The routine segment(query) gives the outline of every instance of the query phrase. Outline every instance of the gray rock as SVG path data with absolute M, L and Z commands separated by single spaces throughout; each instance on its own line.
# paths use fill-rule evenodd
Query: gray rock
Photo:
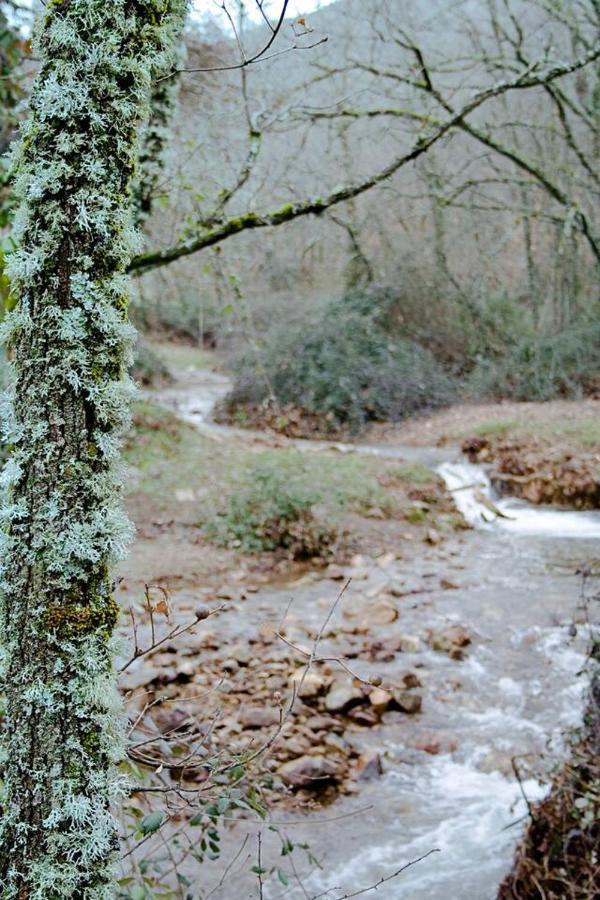
M 325 705 L 328 712 L 344 712 L 359 703 L 364 702 L 365 698 L 362 691 L 351 682 L 335 682 L 330 689 L 325 700 Z
M 359 772 L 358 779 L 362 781 L 365 780 L 371 780 L 380 777 L 383 773 L 383 766 L 381 758 L 379 754 L 375 752 L 369 752 L 364 754 L 359 758 L 358 763 Z
M 246 728 L 255 729 L 277 725 L 280 721 L 280 712 L 277 708 L 261 707 L 249 707 L 241 711 L 240 718 L 241 724 Z
M 420 712 L 422 707 L 422 696 L 419 694 L 412 691 L 407 691 L 393 690 L 393 696 L 394 704 L 403 712 L 407 714 L 415 714 Z
M 244 643 L 238 643 L 229 648 L 229 654 L 230 658 L 235 659 L 240 666 L 248 666 L 253 657 L 252 653 L 248 645 Z
M 343 723 L 330 716 L 322 716 L 316 715 L 307 719 L 305 724 L 308 729 L 313 732 L 325 731 L 326 732 L 342 733 L 344 729 Z
M 344 768 L 342 764 L 336 760 L 320 755 L 314 756 L 303 756 L 285 763 L 278 771 L 283 782 L 295 789 L 306 787 L 317 788 L 338 780 L 343 776 Z
M 301 699 L 311 699 L 316 697 L 325 689 L 325 679 L 316 672 L 309 672 L 305 674 L 305 669 L 301 668 L 294 672 L 291 678 L 292 684 L 296 686 L 297 696 Z

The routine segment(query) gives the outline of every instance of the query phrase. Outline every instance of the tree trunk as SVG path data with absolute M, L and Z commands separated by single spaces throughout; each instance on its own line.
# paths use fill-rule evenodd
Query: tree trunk
M 141 227 L 151 215 L 163 172 L 167 148 L 170 143 L 173 121 L 177 107 L 180 84 L 180 75 L 177 71 L 168 77 L 168 71 L 158 70 L 154 75 L 149 104 L 149 116 L 141 131 L 138 169 L 133 186 L 133 202 L 135 223 Z M 186 55 L 184 41 L 179 41 L 174 49 L 173 60 L 178 69 L 185 64 Z
M 24 131 L 17 171 L 17 190 L 23 199 L 16 231 L 21 248 L 11 258 L 9 273 L 20 301 L 5 325 L 5 336 L 14 352 L 14 397 L 9 438 L 13 451 L 2 477 L 7 496 L 2 510 L 3 532 L 0 609 L 3 689 L 6 707 L 2 733 L 2 820 L 0 826 L 0 879 L 2 899 L 113 898 L 113 867 L 118 840 L 113 805 L 124 789 L 115 767 L 122 755 L 121 716 L 112 666 L 112 636 L 119 614 L 108 569 L 126 547 L 132 530 L 120 508 L 119 436 L 127 422 L 130 391 L 126 371 L 132 330 L 127 321 L 127 280 L 123 274 L 131 258 L 135 235 L 131 226 L 130 185 L 135 166 L 140 123 L 146 114 L 152 73 L 171 44 L 174 6 L 183 11 L 185 0 L 53 0 L 43 15 L 38 44 L 41 66 L 31 98 L 31 117 Z

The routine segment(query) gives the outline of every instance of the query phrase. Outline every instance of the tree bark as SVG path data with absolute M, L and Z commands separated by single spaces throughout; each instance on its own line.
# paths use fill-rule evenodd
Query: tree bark
M 31 98 L 31 114 L 21 142 L 16 188 L 23 201 L 15 228 L 20 248 L 11 258 L 8 271 L 20 302 L 3 327 L 14 356 L 14 396 L 8 429 L 12 453 L 3 473 L 0 617 L 3 690 L 6 706 L 1 738 L 0 885 L 3 900 L 44 900 L 113 898 L 113 871 L 118 834 L 112 807 L 125 788 L 116 767 L 122 756 L 121 713 L 112 666 L 113 634 L 119 613 L 109 569 L 130 541 L 131 528 L 120 507 L 119 435 L 127 424 L 131 389 L 126 375 L 132 331 L 127 321 L 127 269 L 136 241 L 131 222 L 130 186 L 135 167 L 140 124 L 146 115 L 152 75 L 172 46 L 173 9 L 185 10 L 185 0 L 51 0 L 42 19 L 38 41 L 41 66 Z

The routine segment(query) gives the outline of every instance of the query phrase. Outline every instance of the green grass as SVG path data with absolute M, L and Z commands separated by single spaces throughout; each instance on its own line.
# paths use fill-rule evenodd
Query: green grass
M 180 488 L 193 489 L 197 498 L 199 521 L 208 522 L 218 514 L 236 492 L 246 490 L 249 478 L 256 469 L 268 469 L 274 473 L 274 478 L 293 478 L 299 490 L 310 494 L 327 515 L 335 517 L 345 510 L 365 511 L 376 506 L 391 514 L 394 501 L 376 481 L 376 464 L 356 457 L 322 453 L 306 455 L 294 448 L 273 450 L 255 449 L 229 442 L 221 444 L 204 436 L 169 412 L 148 401 L 136 403 L 134 410 L 134 427 L 126 440 L 125 451 L 126 461 L 138 470 L 135 490 L 144 493 L 165 510 L 172 506 L 175 493 Z
M 491 439 L 502 438 L 518 440 L 537 440 L 556 445 L 563 445 L 574 450 L 587 450 L 600 448 L 600 420 L 596 411 L 584 405 L 573 404 L 565 406 L 539 403 L 529 410 L 511 410 L 514 416 L 509 419 L 497 418 L 488 418 L 478 425 L 457 429 L 454 436 L 459 440 L 474 435 Z
M 170 370 L 185 369 L 209 369 L 214 368 L 217 362 L 215 353 L 187 343 L 180 342 L 147 340 L 148 345 Z
M 483 423 L 475 429 L 475 434 L 482 437 L 523 439 L 528 438 L 570 443 L 575 447 L 589 448 L 600 447 L 600 423 L 597 419 L 591 418 L 583 418 L 573 421 L 566 420 L 558 421 L 553 418 L 546 423 L 533 420 L 521 419 L 515 419 L 504 421 L 497 421 L 491 420 Z
M 567 437 L 571 437 L 584 447 L 600 449 L 600 421 L 596 420 L 585 420 L 575 423 L 567 423 L 557 428 L 556 433 Z
M 410 487 L 421 487 L 430 485 L 436 481 L 437 477 L 429 468 L 418 462 L 405 462 L 391 466 L 386 469 L 386 475 L 394 479 L 397 479 L 405 483 Z
M 124 454 L 126 462 L 144 472 L 159 467 L 167 468 L 169 461 L 180 456 L 185 437 L 189 438 L 190 428 L 174 414 L 149 401 L 140 401 L 135 402 L 133 409 L 133 426 L 126 438 L 124 445 Z
M 491 438 L 498 437 L 506 437 L 512 432 L 520 430 L 520 423 L 515 419 L 506 421 L 498 420 L 490 420 L 485 422 L 478 426 L 475 430 L 476 435 L 480 437 L 487 437 Z

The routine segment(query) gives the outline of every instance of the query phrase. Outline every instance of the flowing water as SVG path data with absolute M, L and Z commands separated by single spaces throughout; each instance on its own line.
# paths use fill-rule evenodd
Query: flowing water
M 338 898 L 367 887 L 432 849 L 441 850 L 376 889 L 378 900 L 493 900 L 501 877 L 508 871 L 527 811 L 526 802 L 541 797 L 547 788 L 525 775 L 520 785 L 513 774 L 512 757 L 526 772 L 528 760 L 543 754 L 548 765 L 561 753 L 564 732 L 581 720 L 586 679 L 579 676 L 585 661 L 586 631 L 581 619 L 579 585 L 574 574 L 578 564 L 599 554 L 600 514 L 546 509 L 495 497 L 484 469 L 461 462 L 459 454 L 433 449 L 296 443 L 302 449 L 333 449 L 379 456 L 418 459 L 438 470 L 473 530 L 446 541 L 441 548 L 416 549 L 413 558 L 371 565 L 361 581 L 352 584 L 347 596 L 350 607 L 390 582 L 420 585 L 424 589 L 400 600 L 400 620 L 388 629 L 414 634 L 455 623 L 465 624 L 475 639 L 462 663 L 426 649 L 417 655 L 400 654 L 394 662 L 362 666 L 366 676 L 378 672 L 393 682 L 394 672 L 416 667 L 426 686 L 423 713 L 416 717 L 386 714 L 382 729 L 364 729 L 357 738 L 365 751 L 373 748 L 384 755 L 384 776 L 362 785 L 359 795 L 341 798 L 327 810 L 294 819 L 287 829 L 294 840 L 308 842 L 323 864 L 323 870 L 300 866 L 303 886 L 265 884 L 264 898 Z M 228 390 L 226 378 L 199 372 L 180 385 L 162 392 L 157 399 L 217 440 L 252 440 L 257 436 L 210 423 L 210 408 Z M 293 596 L 292 620 L 314 625 L 323 614 L 323 600 L 338 589 L 325 579 L 303 578 L 293 585 L 263 587 L 244 608 L 244 623 L 259 622 L 267 610 L 283 609 Z M 256 886 L 233 867 L 230 881 L 211 895 L 218 900 L 255 897 Z M 441 740 L 436 756 L 415 748 L 425 734 Z M 458 583 L 455 591 L 438 588 L 440 576 L 450 576 Z

